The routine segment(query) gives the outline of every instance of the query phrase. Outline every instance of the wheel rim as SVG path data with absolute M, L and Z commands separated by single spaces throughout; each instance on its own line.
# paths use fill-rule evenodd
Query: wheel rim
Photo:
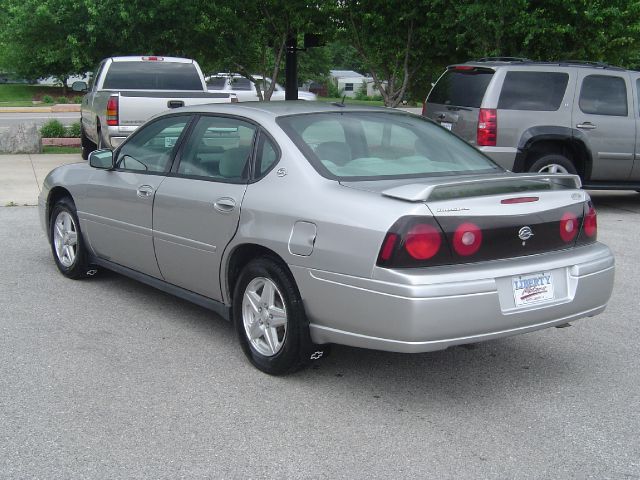
M 62 211 L 57 216 L 54 223 L 54 245 L 57 258 L 62 265 L 68 268 L 74 264 L 77 254 L 78 245 L 77 228 L 73 218 L 67 211 Z
M 269 357 L 276 355 L 282 348 L 286 339 L 287 327 L 287 313 L 282 294 L 274 282 L 267 278 L 257 276 L 246 287 L 242 303 L 242 316 L 246 336 L 253 348 L 262 355 Z
M 558 164 L 548 164 L 538 170 L 538 173 L 562 174 L 566 174 L 569 173 L 567 169 L 563 166 Z

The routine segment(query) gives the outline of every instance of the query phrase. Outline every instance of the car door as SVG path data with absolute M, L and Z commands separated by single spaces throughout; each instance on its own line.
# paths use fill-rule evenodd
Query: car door
M 85 229 L 95 254 L 102 258 L 151 276 L 161 278 L 154 252 L 152 232 L 153 204 L 156 191 L 166 177 L 171 165 L 178 142 L 187 125 L 191 119 L 191 115 L 179 115 L 160 118 L 140 129 L 123 144 L 116 152 L 116 166 L 114 170 L 94 170 L 88 183 L 82 216 L 86 223 Z
M 235 234 L 239 220 L 242 201 L 247 187 L 251 159 L 257 127 L 248 121 L 233 117 L 211 115 L 198 118 L 188 138 L 181 148 L 171 173 L 157 190 L 153 212 L 154 238 L 155 251 L 160 270 L 165 280 L 173 284 L 216 300 L 222 300 L 219 276 L 220 262 L 225 248 Z
M 592 154 L 592 167 L 590 179 L 623 181 L 628 179 L 632 170 L 635 153 L 635 117 L 633 113 L 633 102 L 630 94 L 631 87 L 627 73 L 606 71 L 594 75 L 593 70 L 579 69 L 577 95 L 573 110 L 573 125 L 586 139 Z

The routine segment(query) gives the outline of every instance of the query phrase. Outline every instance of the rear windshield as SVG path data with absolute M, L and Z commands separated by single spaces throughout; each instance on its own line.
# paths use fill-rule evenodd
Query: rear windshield
M 481 104 L 488 85 L 491 80 L 494 73 L 492 70 L 481 69 L 465 71 L 449 70 L 440 78 L 430 93 L 428 99 L 428 103 L 441 104 L 474 108 L 479 108 Z
M 430 121 L 419 117 L 383 112 L 333 112 L 296 115 L 280 117 L 277 121 L 320 174 L 332 179 L 365 180 L 424 177 L 457 174 L 491 173 L 503 170 L 488 158 L 462 140 Z
M 200 77 L 193 63 L 183 63 L 156 61 L 128 61 L 126 62 L 113 62 L 109 68 L 103 85 L 103 89 L 126 90 L 203 90 Z
M 569 77 L 567 73 L 557 72 L 543 72 L 509 71 L 506 75 L 498 104 L 499 109 L 525 110 L 536 111 L 555 111 L 559 109 L 567 87 Z

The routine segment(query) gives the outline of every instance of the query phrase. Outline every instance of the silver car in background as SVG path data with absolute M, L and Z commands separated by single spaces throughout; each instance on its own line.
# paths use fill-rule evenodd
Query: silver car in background
M 272 374 L 288 373 L 323 355 L 331 343 L 399 352 L 424 352 L 556 326 L 603 312 L 610 298 L 614 277 L 614 258 L 607 246 L 597 242 L 597 213 L 576 175 L 510 174 L 463 141 L 428 119 L 395 110 L 299 102 L 282 102 L 270 104 L 197 106 L 178 109 L 150 120 L 116 149 L 92 152 L 89 164 L 66 165 L 49 173 L 39 199 L 41 221 L 60 272 L 73 279 L 87 276 L 103 266 L 211 309 L 233 321 L 244 352 L 255 367 Z

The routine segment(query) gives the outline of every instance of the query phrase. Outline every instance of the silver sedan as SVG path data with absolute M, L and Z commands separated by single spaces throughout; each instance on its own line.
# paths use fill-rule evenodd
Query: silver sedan
M 89 162 L 59 167 L 47 176 L 39 200 L 41 221 L 52 247 L 53 258 L 62 274 L 75 279 L 93 275 L 100 267 L 113 270 L 208 308 L 233 321 L 244 352 L 257 368 L 271 374 L 285 374 L 323 356 L 331 343 L 399 352 L 424 352 L 556 326 L 603 312 L 611 295 L 615 260 L 607 247 L 597 241 L 597 214 L 577 175 L 518 175 L 507 172 L 448 131 L 424 118 L 393 110 L 300 102 L 272 104 L 200 106 L 174 110 L 150 120 L 117 149 L 92 152 Z

